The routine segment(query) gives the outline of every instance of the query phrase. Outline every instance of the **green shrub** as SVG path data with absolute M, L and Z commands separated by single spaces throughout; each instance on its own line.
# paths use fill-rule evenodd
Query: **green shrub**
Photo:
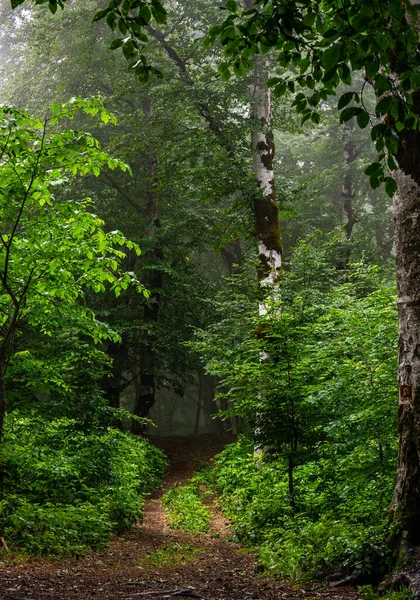
M 11 547 L 35 554 L 79 555 L 91 548 L 100 547 L 107 543 L 113 534 L 121 532 L 141 516 L 144 497 L 158 482 L 166 465 L 162 453 L 142 438 L 110 428 L 86 431 L 80 430 L 76 421 L 63 418 L 46 423 L 40 419 L 18 418 L 8 418 L 5 440 L 2 449 L 2 465 L 7 474 L 5 481 L 5 495 L 0 507 L 0 528 Z
M 293 579 L 305 579 L 335 567 L 357 568 L 369 572 L 373 567 L 372 563 L 380 555 L 387 562 L 386 550 L 382 542 L 385 535 L 384 525 L 380 523 L 384 507 L 392 495 L 393 475 L 392 470 L 384 471 L 370 455 L 369 449 L 365 449 L 364 460 L 359 455 L 359 461 L 354 464 L 354 454 L 343 457 L 308 462 L 295 468 L 295 506 L 293 510 L 290 504 L 286 460 L 277 457 L 257 465 L 253 457 L 253 441 L 244 438 L 229 446 L 217 457 L 215 465 L 216 489 L 220 494 L 223 511 L 232 522 L 236 539 L 256 549 L 261 566 L 276 574 Z
M 69 555 L 80 556 L 92 548 L 103 548 L 113 532 L 113 524 L 107 519 L 100 506 L 84 503 L 76 506 L 55 504 L 47 502 L 42 505 L 30 503 L 26 500 L 9 497 L 8 501 L 3 503 L 1 520 L 5 537 L 10 545 L 22 549 L 28 553 L 36 555 Z

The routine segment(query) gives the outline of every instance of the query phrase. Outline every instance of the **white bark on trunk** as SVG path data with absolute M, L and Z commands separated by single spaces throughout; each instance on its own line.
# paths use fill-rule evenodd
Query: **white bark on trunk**
M 270 91 L 266 85 L 268 74 L 265 58 L 259 56 L 254 58 L 255 62 L 254 78 L 251 88 L 251 117 L 253 121 L 253 128 L 251 139 L 253 158 L 253 168 L 259 191 L 254 203 L 255 225 L 255 235 L 259 252 L 259 279 L 262 295 L 266 295 L 270 293 L 267 288 L 274 287 L 278 278 L 282 262 L 278 208 L 275 197 L 274 176 L 274 167 L 273 162 L 275 150 L 273 136 L 271 128 L 271 112 Z M 265 306 L 260 309 L 265 313 Z
M 255 228 L 254 232 L 259 252 L 258 276 L 261 298 L 259 306 L 259 314 L 262 318 L 267 312 L 269 302 L 276 297 L 276 286 L 282 263 L 282 255 L 278 209 L 275 196 L 273 159 L 275 151 L 273 135 L 271 129 L 271 114 L 270 91 L 266 85 L 268 74 L 265 57 L 258 56 L 254 58 L 255 66 L 251 88 L 251 117 L 253 121 L 253 128 L 251 136 L 251 142 L 253 157 L 253 169 L 258 188 L 254 203 Z M 255 433 L 257 437 L 263 432 L 263 414 L 257 414 L 257 426 Z M 264 453 L 266 447 L 256 444 L 254 450 L 254 458 Z M 260 354 L 260 361 L 267 361 L 271 358 L 266 351 L 262 350 Z M 264 396 L 264 383 L 262 380 L 260 394 L 260 403 Z

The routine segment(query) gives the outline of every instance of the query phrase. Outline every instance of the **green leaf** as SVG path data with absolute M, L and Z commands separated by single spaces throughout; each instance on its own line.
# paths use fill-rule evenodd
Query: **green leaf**
M 352 83 L 352 78 L 350 69 L 347 64 L 343 63 L 339 65 L 339 68 L 340 78 L 346 86 L 347 85 L 351 85 Z
M 246 71 L 242 62 L 240 59 L 236 59 L 233 64 L 233 70 L 236 76 L 238 77 L 242 77 L 245 75 Z
M 325 50 L 322 56 L 322 63 L 326 71 L 328 71 L 334 67 L 337 63 L 339 59 L 340 55 L 340 47 L 338 43 L 336 43 Z
M 388 129 L 385 136 L 385 145 L 389 152 L 396 155 L 398 151 L 399 141 L 398 135 L 396 131 L 392 129 Z
M 345 109 L 340 113 L 340 123 L 350 120 L 356 115 L 360 113 L 363 110 L 359 107 L 349 107 Z
M 107 16 L 110 11 L 111 13 L 110 9 L 106 9 L 104 10 L 99 11 L 94 15 L 93 20 L 93 22 L 96 22 L 102 19 Z
M 371 139 L 374 141 L 378 140 L 378 139 L 384 135 L 387 129 L 386 125 L 382 123 L 379 123 L 372 128 L 371 133 Z
M 378 102 L 375 109 L 376 115 L 377 117 L 381 117 L 389 112 L 393 103 L 393 96 L 390 95 L 383 98 Z
M 111 11 L 106 15 L 106 19 L 107 25 L 112 29 L 110 30 L 115 30 L 117 27 L 116 15 L 115 12 Z
M 277 84 L 275 88 L 273 93 L 275 97 L 281 97 L 286 93 L 287 89 L 287 84 L 284 82 Z
M 138 14 L 148 25 L 150 22 L 152 17 L 152 13 L 151 10 L 147 4 L 145 4 L 139 8 Z
M 118 38 L 114 40 L 113 41 L 110 45 L 110 48 L 111 50 L 116 49 L 120 47 L 124 44 L 124 42 L 123 38 Z
M 337 28 L 332 28 L 328 30 L 323 34 L 324 39 L 330 39 L 336 37 L 340 35 L 340 33 Z
M 128 27 L 124 19 L 121 18 L 117 20 L 118 28 L 120 31 L 122 35 L 126 35 L 128 31 Z
M 358 125 L 361 129 L 366 128 L 370 121 L 369 115 L 363 108 L 361 112 L 357 114 L 357 121 Z
M 267 81 L 267 87 L 273 87 L 279 83 L 283 82 L 281 81 L 283 80 L 279 77 L 270 77 Z
M 166 24 L 167 20 L 167 13 L 165 9 L 160 3 L 161 2 L 153 2 L 153 0 L 152 1 L 151 11 L 153 16 L 153 17 L 158 24 Z
M 397 184 L 394 178 L 391 177 L 387 177 L 385 181 L 385 189 L 387 194 L 391 199 L 397 190 Z
M 338 102 L 338 110 L 340 110 L 349 104 L 353 99 L 354 93 L 352 92 L 347 92 L 343 94 L 342 95 Z
M 381 163 L 379 162 L 375 162 L 373 163 L 372 163 L 365 169 L 364 174 L 371 176 L 382 171 L 383 167 Z
M 224 62 L 221 62 L 218 67 L 218 71 L 223 81 L 227 82 L 231 77 L 231 73 L 228 64 Z
M 372 188 L 372 189 L 376 189 L 380 187 L 381 183 L 381 181 L 380 177 L 374 175 L 370 177 L 370 184 Z
M 395 171 L 398 169 L 398 165 L 395 159 L 392 155 L 388 155 L 387 162 L 388 166 L 391 171 Z
M 392 86 L 388 80 L 383 74 L 380 74 L 375 78 L 374 83 L 374 88 L 378 96 L 382 96 L 383 95 L 385 91 L 390 90 Z

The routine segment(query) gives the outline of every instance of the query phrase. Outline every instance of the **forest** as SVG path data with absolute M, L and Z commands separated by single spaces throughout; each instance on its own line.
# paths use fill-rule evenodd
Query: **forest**
M 420 594 L 420 2 L 405 0 L 51 0 L 0 0 L 0 600 L 126 598 L 154 595 L 233 600 L 319 597 L 407 600 Z

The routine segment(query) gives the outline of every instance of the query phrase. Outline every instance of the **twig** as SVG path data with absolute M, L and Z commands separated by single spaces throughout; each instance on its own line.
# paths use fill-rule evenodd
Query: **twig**
M 193 590 L 189 588 L 175 588 L 177 589 L 162 591 L 154 591 L 140 592 L 131 595 L 140 596 L 152 595 L 159 596 L 183 596 L 195 598 L 204 598 Z
M 7 551 L 9 551 L 9 548 L 4 538 L 2 537 L 0 537 L 0 543 L 3 548 Z

